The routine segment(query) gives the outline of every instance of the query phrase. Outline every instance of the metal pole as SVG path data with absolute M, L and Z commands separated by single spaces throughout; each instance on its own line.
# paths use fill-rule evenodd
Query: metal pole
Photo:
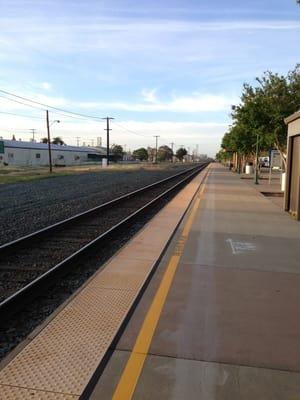
M 273 155 L 273 151 L 271 150 L 269 157 L 269 184 L 271 184 L 272 175 L 272 171 Z
M 106 127 L 107 135 L 107 165 L 109 165 L 109 128 L 110 130 L 109 125 L 109 120 L 108 116 L 106 120 L 107 122 L 107 129 Z
M 105 118 L 101 118 L 106 120 L 107 126 L 104 130 L 108 131 L 107 132 L 107 153 L 106 151 L 107 155 L 107 165 L 109 165 L 109 132 L 111 129 L 109 127 L 109 121 L 115 119 L 111 117 L 103 117 Z
M 174 151 L 173 150 L 174 146 L 174 142 L 171 142 L 170 145 L 171 145 L 172 153 L 172 161 L 173 163 Z
M 161 136 L 157 135 L 153 137 L 157 138 L 156 139 L 156 146 L 155 159 L 155 163 L 157 163 L 157 159 L 158 149 L 158 138 Z
M 51 149 L 50 132 L 49 117 L 49 113 L 47 109 L 46 112 L 46 116 L 47 130 L 48 144 L 49 162 L 49 172 L 52 173 L 52 162 Z
M 255 177 L 254 182 L 255 184 L 259 184 L 258 179 L 258 152 L 259 140 L 259 136 L 257 132 L 256 148 L 256 158 L 255 173 Z

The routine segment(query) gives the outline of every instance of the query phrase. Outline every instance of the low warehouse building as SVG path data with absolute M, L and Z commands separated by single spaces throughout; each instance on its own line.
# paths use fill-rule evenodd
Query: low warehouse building
M 300 110 L 289 117 L 284 121 L 288 124 L 288 141 L 287 164 L 286 178 L 285 199 L 285 210 L 290 212 L 293 217 L 300 220 Z
M 0 139 L 0 165 L 31 166 L 45 166 L 49 165 L 49 160 L 48 143 L 41 143 L 21 141 Z M 63 166 L 78 165 L 101 160 L 106 157 L 106 148 L 102 147 L 81 147 L 51 144 L 51 148 L 52 164 L 55 166 Z

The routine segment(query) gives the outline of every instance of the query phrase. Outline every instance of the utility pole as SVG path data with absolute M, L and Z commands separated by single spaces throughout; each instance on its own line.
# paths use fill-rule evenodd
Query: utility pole
M 76 137 L 77 143 L 77 147 L 79 147 L 79 141 L 80 137 Z
M 52 173 L 52 161 L 51 150 L 50 133 L 49 117 L 49 113 L 47 109 L 46 112 L 46 116 L 47 130 L 48 144 L 49 162 L 49 172 Z
M 102 119 L 106 120 L 107 127 L 103 130 L 106 130 L 107 134 L 107 165 L 109 165 L 109 132 L 111 129 L 109 128 L 109 124 L 110 120 L 111 120 L 115 119 L 111 117 L 106 117 L 102 118 Z
M 154 135 L 156 136 L 152 136 L 156 138 L 156 146 L 155 159 L 155 163 L 157 163 L 158 148 L 158 138 L 161 136 L 158 135 Z
M 174 146 L 174 142 L 171 142 L 170 145 L 171 145 L 172 153 L 172 161 L 173 163 L 174 155 L 174 151 L 173 150 Z
M 32 133 L 32 140 L 34 143 L 35 139 L 35 133 L 36 129 L 30 129 L 30 130 Z

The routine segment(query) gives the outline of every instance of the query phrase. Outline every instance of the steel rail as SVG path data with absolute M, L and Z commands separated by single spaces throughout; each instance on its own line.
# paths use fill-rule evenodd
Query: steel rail
M 200 167 L 199 166 L 184 170 L 179 173 L 163 179 L 133 191 L 97 206 L 80 213 L 74 215 L 70 217 L 58 222 L 45 227 L 34 232 L 21 237 L 12 241 L 6 243 L 0 246 L 0 257 L 7 252 L 16 250 L 18 246 L 22 246 L 28 242 L 32 242 L 36 239 L 39 239 L 51 232 L 51 233 L 61 228 L 78 221 L 97 212 L 113 206 L 122 202 L 123 200 L 131 198 L 137 195 L 159 186 L 164 183 L 169 182 L 177 178 L 201 167 L 203 165 L 208 165 L 203 163 Z
M 135 220 L 139 216 L 144 213 L 150 208 L 154 206 L 161 200 L 184 185 L 205 168 L 209 163 L 205 163 L 200 166 L 185 171 L 186 174 L 189 170 L 190 174 L 170 188 L 166 190 L 137 210 L 91 241 L 71 255 L 66 258 L 16 292 L 4 300 L 0 304 L 0 320 L 3 321 L 7 319 L 12 315 L 18 311 L 34 298 L 41 294 L 43 290 L 53 284 L 62 276 L 68 272 L 74 263 L 78 262 L 80 258 L 84 256 L 95 248 L 100 242 L 108 239 L 120 229 L 122 229 Z M 125 199 L 128 196 L 126 195 L 115 200 Z M 139 193 L 141 189 L 130 193 Z M 176 175 L 177 177 L 184 174 L 184 172 Z M 105 205 L 109 204 L 115 201 L 114 199 L 112 202 L 105 203 Z M 161 183 L 167 181 L 165 179 L 159 182 Z M 153 187 L 153 184 L 146 187 Z M 95 208 L 98 209 L 104 205 Z

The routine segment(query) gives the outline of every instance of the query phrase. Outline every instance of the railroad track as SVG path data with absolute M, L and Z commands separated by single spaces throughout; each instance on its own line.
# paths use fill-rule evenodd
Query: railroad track
M 202 164 L 132 192 L 84 212 L 16 240 L 0 246 L 0 320 L 3 321 L 8 319 L 26 304 L 39 295 L 48 287 L 54 284 L 61 277 L 67 273 L 81 259 L 87 255 L 121 229 L 134 223 L 138 216 L 143 215 L 165 198 L 185 185 L 198 173 L 208 165 Z

